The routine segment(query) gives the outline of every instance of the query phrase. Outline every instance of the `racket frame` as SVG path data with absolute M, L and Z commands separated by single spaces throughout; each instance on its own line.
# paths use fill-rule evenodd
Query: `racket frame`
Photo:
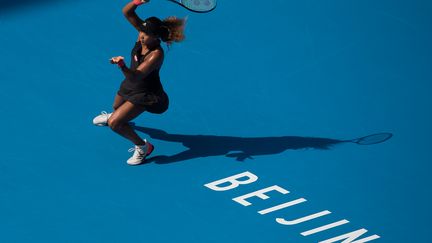
M 361 145 L 369 145 L 378 144 L 386 141 L 390 139 L 393 135 L 394 134 L 390 133 L 384 132 L 386 133 L 378 133 L 362 137 L 355 139 L 345 141 L 348 142 L 352 142 Z M 377 142 L 371 143 L 362 144 L 361 141 L 364 140 L 369 137 L 377 136 L 379 135 L 386 135 L 386 138 Z
M 190 11 L 197 13 L 207 13 L 214 10 L 215 9 L 217 5 L 217 1 L 215 0 L 214 0 L 215 4 L 214 7 L 208 10 L 202 11 L 195 10 L 187 7 L 183 4 L 182 5 L 181 0 L 180 1 L 174 0 L 167 0 L 174 3 L 175 3 L 184 8 Z

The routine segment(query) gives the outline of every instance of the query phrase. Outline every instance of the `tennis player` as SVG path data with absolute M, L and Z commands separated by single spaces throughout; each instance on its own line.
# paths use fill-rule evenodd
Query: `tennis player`
M 124 57 L 121 56 L 111 57 L 110 62 L 117 65 L 125 77 L 114 99 L 113 108 L 114 112 L 110 113 L 103 112 L 92 120 L 94 124 L 100 126 L 108 126 L 114 131 L 132 142 L 136 145 L 128 151 L 135 153 L 126 161 L 130 165 L 137 165 L 143 163 L 146 157 L 153 151 L 154 147 L 151 143 L 139 136 L 130 125 L 129 122 L 137 117 L 145 111 L 156 114 L 160 114 L 164 112 L 168 109 L 169 101 L 168 97 L 164 90 L 160 80 L 159 72 L 162 66 L 164 58 L 164 51 L 161 45 L 161 41 L 169 45 L 175 42 L 181 42 L 184 38 L 184 30 L 185 20 L 173 17 L 162 20 L 156 17 L 150 17 L 144 20 L 140 19 L 135 11 L 138 6 L 149 2 L 149 0 L 135 0 L 125 5 L 123 9 L 123 13 L 126 18 L 138 32 L 138 38 L 132 50 L 130 68 L 125 63 Z

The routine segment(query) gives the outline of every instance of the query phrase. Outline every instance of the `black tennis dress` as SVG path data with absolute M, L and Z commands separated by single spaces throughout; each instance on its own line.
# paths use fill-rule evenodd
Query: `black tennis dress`
M 167 95 L 164 90 L 160 80 L 159 69 L 156 69 L 144 78 L 139 80 L 134 80 L 124 79 L 121 85 L 117 94 L 135 105 L 143 106 L 145 110 L 151 113 L 160 114 L 164 112 L 168 109 L 169 104 L 169 100 Z M 151 51 L 141 56 L 142 47 L 140 42 L 136 42 L 134 47 L 131 53 L 131 62 L 130 69 L 135 70 L 143 62 L 145 58 Z

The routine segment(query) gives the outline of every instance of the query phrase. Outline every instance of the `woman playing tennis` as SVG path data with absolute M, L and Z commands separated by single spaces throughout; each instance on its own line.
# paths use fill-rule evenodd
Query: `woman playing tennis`
M 139 5 L 149 2 L 149 0 L 135 0 L 124 6 L 123 11 L 126 18 L 135 28 L 138 32 L 138 38 L 132 50 L 130 68 L 125 64 L 124 57 L 120 56 L 111 58 L 110 62 L 117 65 L 123 74 L 125 78 L 121 84 L 113 103 L 113 113 L 102 112 L 102 114 L 94 118 L 93 123 L 99 126 L 109 126 L 112 130 L 134 143 L 135 147 L 129 151 L 134 151 L 133 156 L 126 161 L 131 165 L 137 165 L 143 163 L 146 157 L 152 152 L 154 148 L 152 144 L 138 135 L 130 125 L 129 122 L 145 111 L 152 113 L 159 114 L 165 112 L 168 108 L 169 100 L 167 95 L 164 90 L 159 77 L 159 71 L 162 66 L 164 58 L 164 51 L 160 44 L 164 41 L 168 46 L 173 42 L 181 42 L 184 38 L 183 29 L 184 31 L 185 20 L 173 17 L 162 20 L 156 17 L 151 17 L 143 20 L 138 17 L 135 11 Z

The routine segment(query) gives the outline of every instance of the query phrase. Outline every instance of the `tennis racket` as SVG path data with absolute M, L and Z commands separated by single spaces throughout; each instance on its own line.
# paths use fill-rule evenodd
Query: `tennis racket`
M 349 140 L 345 140 L 342 142 L 350 142 L 355 143 L 361 145 L 369 145 L 381 143 L 386 141 L 390 139 L 393 135 L 392 133 L 376 133 L 378 134 L 374 134 L 367 136 L 355 139 Z
M 202 13 L 210 12 L 216 8 L 217 1 L 215 0 L 167 0 L 169 1 L 177 4 L 193 12 Z

